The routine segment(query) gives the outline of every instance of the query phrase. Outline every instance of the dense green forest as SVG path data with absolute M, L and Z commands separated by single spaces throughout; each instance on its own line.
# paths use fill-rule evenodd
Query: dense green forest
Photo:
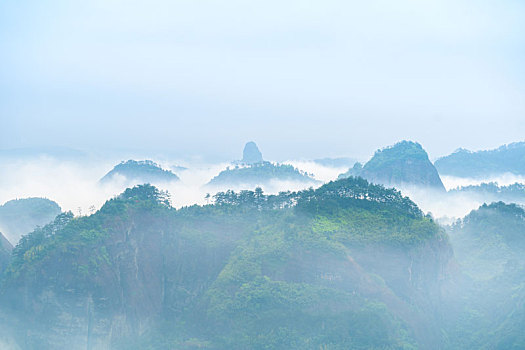
M 439 226 L 413 202 L 396 190 L 373 184 L 362 178 L 351 177 L 328 183 L 316 189 L 267 195 L 261 189 L 219 192 L 212 196 L 212 204 L 175 209 L 170 204 L 170 195 L 150 185 L 136 186 L 107 201 L 100 210 L 89 216 L 74 217 L 70 212 L 59 214 L 54 221 L 24 236 L 11 252 L 6 251 L 0 289 L 0 344 L 16 344 L 23 349 L 421 349 L 520 349 L 525 346 L 524 325 L 525 210 L 518 205 L 499 202 L 482 206 L 446 229 Z
M 449 349 L 525 349 L 525 335 L 523 331 L 525 324 L 525 290 L 524 286 L 525 276 L 525 211 L 521 206 L 497 202 L 489 205 L 485 204 L 451 226 L 448 230 L 455 254 L 463 272 L 462 279 L 458 281 L 449 304 L 445 319 L 450 340 Z
M 370 184 L 362 179 L 351 178 L 327 184 L 316 190 L 265 195 L 261 190 L 217 193 L 214 204 L 176 209 L 170 207 L 168 195 L 149 185 L 135 187 L 110 200 L 95 215 L 74 218 L 70 213 L 60 214 L 52 224 L 43 227 L 24 237 L 14 249 L 11 261 L 3 276 L 1 302 L 3 314 L 10 318 L 16 340 L 31 349 L 91 348 L 150 349 L 391 349 L 438 348 L 441 341 L 438 315 L 433 314 L 440 299 L 437 286 L 450 278 L 448 270 L 452 252 L 445 233 L 411 201 L 394 190 Z

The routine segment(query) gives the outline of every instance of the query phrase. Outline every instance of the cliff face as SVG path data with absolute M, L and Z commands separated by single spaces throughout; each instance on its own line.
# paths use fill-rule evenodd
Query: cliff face
M 10 242 L 6 239 L 4 235 L 0 232 L 0 274 L 2 273 L 9 263 L 10 258 L 12 249 L 13 248 Z
M 257 146 L 254 142 L 248 142 L 244 148 L 242 160 L 233 162 L 234 167 L 228 167 L 210 180 L 207 185 L 218 186 L 218 188 L 231 187 L 237 188 L 239 187 L 252 188 L 271 185 L 276 181 L 285 181 L 316 184 L 320 182 L 313 178 L 313 175 L 300 170 L 291 165 L 274 163 L 263 160 L 262 155 Z
M 326 344 L 363 348 L 416 344 L 429 348 L 438 347 L 440 336 L 434 313 L 440 297 L 440 284 L 449 277 L 450 249 L 446 237 L 431 220 L 422 216 L 415 205 L 395 192 L 352 179 L 330 184 L 314 192 L 306 191 L 288 198 L 254 195 L 254 205 L 234 203 L 174 210 L 165 203 L 151 187 L 142 186 L 142 193 L 132 192 L 107 202 L 101 210 L 90 217 L 76 218 L 66 215 L 21 241 L 5 274 L 1 305 L 19 331 L 16 336 L 27 349 L 79 349 L 140 348 L 141 340 L 154 348 L 203 348 L 216 349 L 255 348 L 279 344 L 276 348 L 317 348 Z M 275 338 L 278 329 L 283 338 Z
M 369 161 L 361 168 L 358 166 L 350 170 L 348 174 L 344 174 L 340 177 L 350 176 L 360 176 L 374 183 L 382 184 L 401 188 L 415 186 L 442 191 L 446 191 L 437 171 L 429 159 L 427 154 L 421 146 L 417 143 L 406 141 L 402 141 L 390 147 L 377 151 L 370 161 Z
M 255 142 L 249 141 L 251 142 L 246 143 L 246 144 L 243 151 L 243 155 L 242 162 L 246 164 L 253 164 L 263 162 L 263 159 L 262 154 L 258 148 Z

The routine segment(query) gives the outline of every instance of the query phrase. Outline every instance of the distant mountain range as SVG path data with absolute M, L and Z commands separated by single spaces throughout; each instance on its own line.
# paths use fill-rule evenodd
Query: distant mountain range
M 525 142 L 516 142 L 491 150 L 486 150 L 474 152 L 464 149 L 459 149 L 450 155 L 437 159 L 434 164 L 440 174 L 460 177 L 479 178 L 509 173 L 517 175 L 525 175 Z
M 480 201 L 488 203 L 502 201 L 508 203 L 514 203 L 525 204 L 525 184 L 517 183 L 505 186 L 501 186 L 494 182 L 484 183 L 477 185 L 472 185 L 460 187 L 453 189 L 448 192 L 451 195 L 467 195 Z

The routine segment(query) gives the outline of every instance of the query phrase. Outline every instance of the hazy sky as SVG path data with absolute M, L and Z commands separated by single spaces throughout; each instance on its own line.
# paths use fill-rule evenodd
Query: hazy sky
M 472 149 L 492 148 L 501 144 L 525 139 L 525 2 L 520 0 L 360 1 L 326 0 L 258 1 L 208 0 L 165 1 L 95 0 L 84 1 L 34 0 L 7 0 L 0 3 L 0 148 L 62 146 L 84 149 L 125 148 L 168 151 L 182 155 L 199 154 L 239 157 L 244 141 L 255 140 L 267 159 L 279 159 L 344 155 L 365 157 L 380 147 L 404 139 L 420 141 L 433 158 L 450 152 L 460 146 Z

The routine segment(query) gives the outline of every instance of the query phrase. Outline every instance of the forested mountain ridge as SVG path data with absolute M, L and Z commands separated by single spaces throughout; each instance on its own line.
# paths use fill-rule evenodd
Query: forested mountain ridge
M 350 176 L 359 176 L 365 178 L 369 181 L 375 183 L 402 188 L 416 186 L 445 192 L 445 188 L 436 169 L 430 161 L 426 152 L 419 143 L 408 141 L 401 141 L 390 147 L 387 147 L 377 151 L 371 159 L 363 166 L 358 163 L 346 173 L 339 176 L 339 178 L 344 178 Z
M 248 165 L 236 165 L 231 168 L 229 167 L 221 172 L 209 181 L 208 185 L 247 185 L 251 187 L 255 186 L 268 184 L 272 181 L 284 181 L 310 183 L 314 184 L 320 182 L 313 178 L 310 174 L 299 170 L 288 164 L 275 164 L 265 161 Z
M 170 208 L 167 195 L 148 185 L 136 187 L 109 201 L 96 213 L 88 217 L 73 218 L 71 214 L 62 214 L 53 223 L 26 236 L 13 251 L 13 258 L 3 277 L 1 303 L 3 311 L 9 315 L 12 310 L 23 310 L 23 318 L 13 319 L 13 326 L 31 331 L 15 333 L 27 348 L 52 349 L 96 348 L 141 348 L 147 344 L 150 348 L 219 349 L 349 349 L 410 349 L 417 345 L 427 348 L 438 348 L 441 337 L 436 317 L 427 315 L 440 302 L 439 285 L 448 279 L 452 252 L 445 233 L 412 202 L 397 191 L 369 184 L 363 179 L 351 178 L 330 183 L 317 189 L 266 196 L 261 191 L 223 192 L 215 195 L 215 204 L 176 209 Z
M 525 324 L 525 290 L 524 286 L 525 276 L 525 211 L 521 206 L 497 202 L 488 205 L 484 204 L 448 229 L 457 259 L 465 276 L 458 286 L 444 320 L 448 330 L 450 344 L 447 348 L 456 349 L 525 349 L 525 337 L 523 331 Z
M 264 161 L 262 154 L 256 144 L 252 141 L 245 144 L 243 151 L 243 158 L 239 161 L 234 161 L 232 167 L 228 167 L 210 180 L 207 185 L 218 186 L 246 186 L 252 188 L 256 186 L 270 185 L 273 181 L 285 181 L 316 184 L 320 182 L 313 178 L 313 174 L 309 174 L 296 168 L 292 165 L 275 163 Z
M 122 177 L 126 180 L 136 183 L 154 183 L 163 182 L 178 181 L 179 177 L 171 171 L 163 169 L 156 163 L 150 160 L 139 161 L 131 160 L 123 161 L 115 166 L 114 168 L 101 178 L 100 183 L 106 183 L 113 180 L 118 177 Z
M 447 156 L 442 157 L 436 160 L 434 164 L 440 174 L 461 177 L 468 177 L 475 178 L 499 175 L 505 173 L 511 173 L 517 175 L 525 175 L 525 142 L 516 142 L 491 150 L 486 150 L 474 152 L 464 149 L 459 149 Z
M 525 209 L 515 204 L 506 204 L 502 202 L 495 202 L 489 205 L 484 204 L 450 227 L 450 235 L 455 245 L 455 250 L 457 258 L 464 263 L 466 272 L 476 279 L 486 279 L 491 278 L 503 272 L 506 263 L 511 260 L 519 261 L 525 268 L 525 258 L 521 255 L 525 250 Z
M 468 195 L 472 198 L 480 200 L 482 202 L 489 203 L 501 201 L 507 203 L 512 203 L 525 204 L 525 184 L 517 183 L 505 186 L 501 186 L 494 182 L 489 183 L 482 183 L 478 185 L 472 185 L 459 187 L 448 191 L 449 194 L 454 195 L 461 195 L 463 194 Z

